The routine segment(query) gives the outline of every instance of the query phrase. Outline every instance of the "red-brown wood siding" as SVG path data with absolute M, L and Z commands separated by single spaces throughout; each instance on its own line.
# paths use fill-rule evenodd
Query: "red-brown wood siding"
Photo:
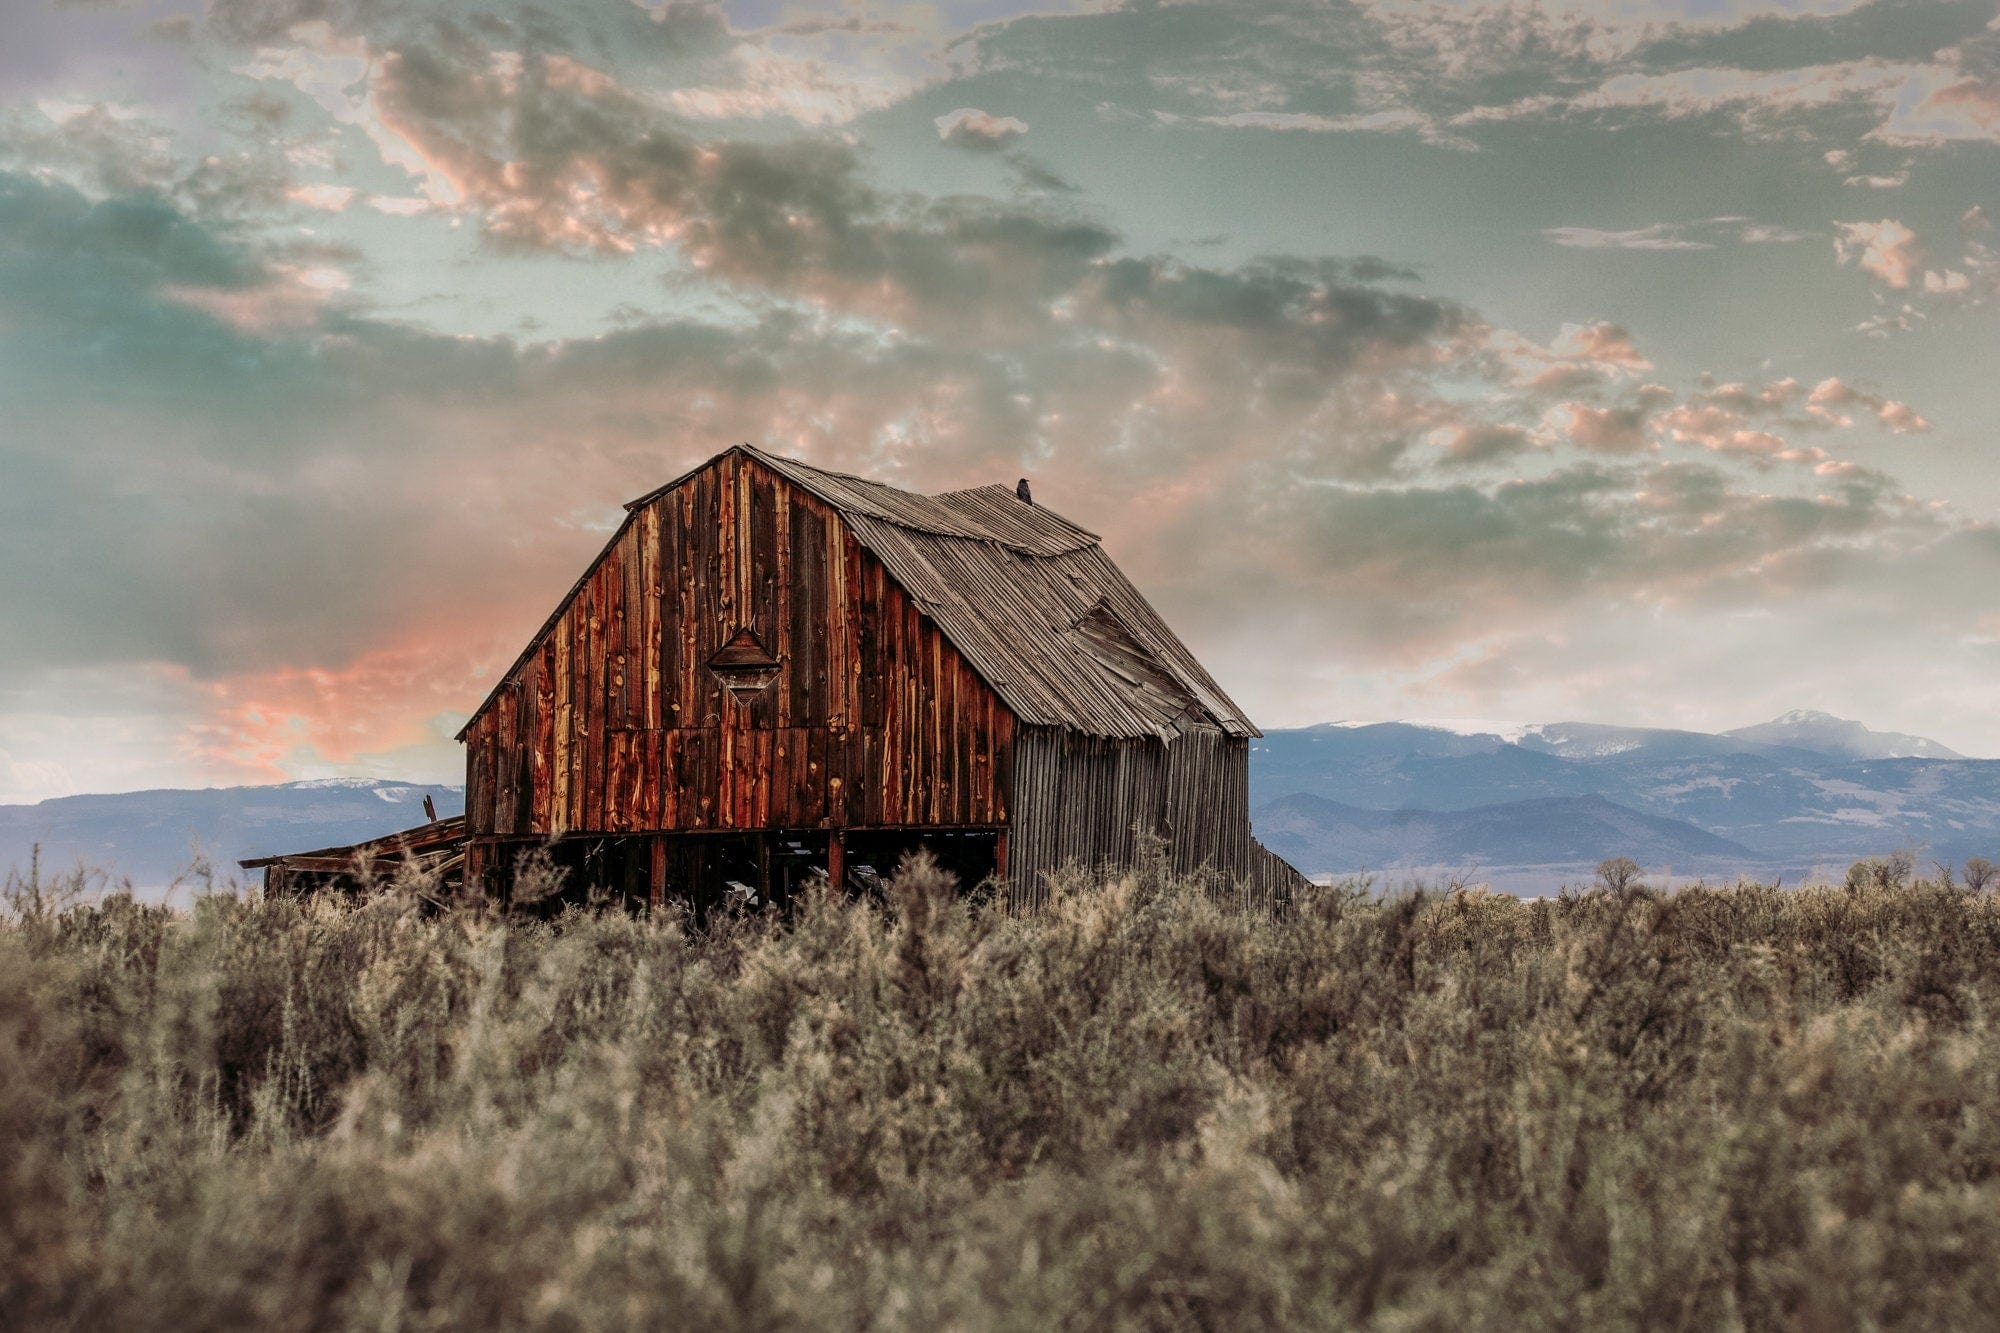
M 940 826 L 997 826 L 1006 824 L 1014 717 L 827 505 L 754 460 L 732 452 L 637 510 L 563 610 L 467 730 L 469 832 L 473 837 L 764 828 Z M 747 627 L 782 667 L 775 682 L 747 702 L 736 700 L 704 663 L 737 631 Z

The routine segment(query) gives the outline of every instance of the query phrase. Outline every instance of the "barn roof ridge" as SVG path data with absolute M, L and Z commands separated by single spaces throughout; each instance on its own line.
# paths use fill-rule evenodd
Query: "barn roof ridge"
M 990 540 L 1031 555 L 1056 555 L 1100 542 L 1099 535 L 1043 506 L 1023 503 L 1012 488 L 999 483 L 926 494 L 854 474 L 811 464 L 746 443 L 725 450 L 687 472 L 625 504 L 629 512 L 645 506 L 730 453 L 742 453 L 801 486 L 844 514 L 859 514 L 920 533 L 971 540 Z

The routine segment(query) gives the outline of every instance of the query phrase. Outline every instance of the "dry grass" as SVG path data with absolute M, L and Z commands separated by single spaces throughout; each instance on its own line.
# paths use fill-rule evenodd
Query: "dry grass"
M 1466 892 L 1385 900 L 1325 889 L 1278 922 L 1233 913 L 1154 873 L 1067 893 L 1044 915 L 1011 918 L 919 870 L 901 876 L 886 907 L 817 899 L 788 923 L 736 920 L 696 936 L 677 920 L 574 911 L 543 923 L 422 909 L 407 886 L 364 905 L 206 900 L 180 915 L 121 899 L 20 915 L 0 930 L 0 1325 L 12 1328 L 280 1327 L 1486 1327 L 1977 1326 L 2000 1307 L 2000 902 L 1938 883 L 1598 892 L 1527 903 Z

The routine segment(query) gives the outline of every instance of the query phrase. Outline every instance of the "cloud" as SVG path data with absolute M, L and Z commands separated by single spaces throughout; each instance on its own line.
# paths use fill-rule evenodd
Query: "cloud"
M 417 216 L 432 210 L 435 206 L 428 200 L 413 196 L 370 196 L 367 202 L 370 207 L 382 213 L 394 216 Z
M 1473 421 L 1459 423 L 1441 430 L 1434 439 L 1448 459 L 1456 463 L 1477 464 L 1500 461 L 1529 451 L 1538 446 L 1534 436 L 1527 428 L 1511 424 Z
M 887 82 L 847 78 L 822 60 L 782 54 L 752 42 L 733 47 L 720 84 L 673 89 L 666 97 L 673 109 L 684 116 L 705 120 L 785 118 L 809 126 L 842 125 L 864 113 L 886 106 L 908 90 L 900 81 Z
M 202 311 L 242 333 L 267 334 L 285 330 L 317 327 L 328 302 L 352 285 L 344 271 L 330 266 L 299 267 L 277 264 L 256 285 L 226 288 L 168 285 L 159 289 L 160 298 Z
M 287 192 L 287 198 L 311 208 L 337 213 L 343 211 L 354 198 L 357 192 L 354 187 L 325 183 L 296 186 Z
M 1409 135 L 1460 151 L 1513 142 L 1505 127 L 1522 122 L 1581 132 L 1678 127 L 1768 145 L 1802 144 L 1845 154 L 1841 167 L 1858 182 L 1894 180 L 1895 171 L 1848 171 L 1860 145 L 1931 146 L 2000 136 L 2000 68 L 1986 6 L 1952 0 L 1751 5 L 1436 3 L 1432 0 L 1369 0 L 1349 5 L 1123 7 L 1088 26 L 998 22 L 968 34 L 951 52 L 962 72 L 1087 80 L 1109 111 L 1157 120 L 1292 133 Z
M 1566 417 L 1562 427 L 1570 439 L 1580 447 L 1593 453 L 1612 454 L 1629 454 L 1647 452 L 1654 447 L 1646 432 L 1647 414 L 1642 407 L 1597 408 L 1577 402 L 1563 404 L 1562 410 Z
M 1835 242 L 1835 252 L 1841 264 L 1854 263 L 1892 288 L 1907 288 L 1921 265 L 1922 248 L 1914 231 L 1893 218 L 1873 222 L 1840 222 L 1835 224 L 1839 233 Z
M 77 190 L 18 176 L 0 180 L 0 354 L 42 388 L 18 413 L 5 556 L 32 591 L 6 610 L 14 674 L 87 662 L 146 676 L 168 662 L 181 672 L 191 757 L 233 778 L 420 742 L 440 691 L 463 700 L 587 557 L 599 513 L 737 437 L 934 488 L 1030 467 L 1048 488 L 1159 489 L 1209 466 L 1305 468 L 1321 476 L 1376 470 L 1408 448 L 1408 423 L 1367 444 L 1340 438 L 1345 405 L 1444 360 L 1459 317 L 1447 305 L 1358 283 L 1374 266 L 1276 260 L 1232 270 L 1107 255 L 1108 237 L 996 204 L 902 213 L 853 183 L 832 192 L 858 209 L 836 215 L 873 275 L 905 289 L 918 318 L 887 335 L 833 314 L 777 307 L 749 325 L 648 322 L 602 337 L 535 344 L 431 334 L 371 318 L 347 304 L 338 264 L 203 223 L 163 199 L 93 201 Z M 980 273 L 978 338 L 925 336 L 959 287 L 955 272 Z M 100 490 L 108 467 L 128 490 L 105 514 L 115 540 L 51 522 Z M 818 289 L 754 245 L 726 265 L 784 291 Z M 881 313 L 873 292 L 837 283 L 826 290 L 869 319 Z M 249 767 L 215 768 L 233 753 Z
M 1854 330 L 1870 337 L 1880 338 L 1911 331 L 1927 317 L 1924 313 L 1906 303 L 1897 310 L 1878 313 L 1856 324 Z
M 1884 428 L 1895 434 L 1927 433 L 1931 429 L 1929 421 L 1908 404 L 1856 389 L 1835 376 L 1818 382 L 1809 396 L 1807 410 L 1828 424 L 1844 426 L 1850 423 L 1844 412 L 1851 408 L 1859 408 L 1874 415 Z
M 1625 611 L 1683 631 L 1691 612 L 1719 613 L 1721 623 L 1810 599 L 1837 598 L 1846 570 L 1863 561 L 1907 569 L 1946 530 L 1935 518 L 1868 483 L 1833 479 L 1807 495 L 1777 495 L 1741 488 L 1724 468 L 1704 464 L 1640 462 L 1572 465 L 1532 480 L 1387 489 L 1346 487 L 1300 489 L 1256 512 L 1254 521 L 1284 535 L 1256 548 L 1256 567 L 1229 549 L 1221 573 L 1231 580 L 1259 567 L 1316 608 L 1310 630 L 1289 641 L 1284 611 L 1261 603 L 1210 612 L 1256 643 L 1266 660 L 1277 646 L 1283 661 L 1315 649 L 1376 673 L 1440 669 L 1489 647 L 1497 652 L 1538 641 L 1572 644 L 1594 656 L 1617 657 Z M 1276 668 L 1255 666 L 1250 652 L 1222 647 L 1222 660 L 1250 678 L 1276 684 Z
M 1200 123 L 1225 128 L 1244 128 L 1286 132 L 1411 134 L 1433 145 L 1461 151 L 1475 151 L 1479 145 L 1467 137 L 1446 130 L 1434 117 L 1407 107 L 1334 116 L 1297 112 L 1249 110 L 1190 118 Z M 1162 115 L 1169 123 L 1178 117 Z
M 817 67 L 751 59 L 740 47 L 806 60 L 781 34 L 732 34 L 715 14 L 671 36 L 617 12 L 441 23 L 410 10 L 300 2 L 213 6 L 249 47 L 229 58 L 260 81 L 269 151 L 214 168 L 133 116 L 35 113 L 36 163 L 0 177 L 0 358 L 32 392 L 10 404 L 8 484 L 0 489 L 0 549 L 16 590 L 0 608 L 8 698 L 50 700 L 86 666 L 172 724 L 171 744 L 133 748 L 127 771 L 153 775 L 173 757 L 217 781 L 446 756 L 437 717 L 475 700 L 601 541 L 621 501 L 739 438 L 923 490 L 1031 474 L 1039 497 L 1104 532 L 1111 550 L 1252 706 L 1313 708 L 1354 691 L 1458 687 L 1453 672 L 1559 670 L 1534 645 L 1560 644 L 1605 672 L 1636 623 L 1711 626 L 1767 617 L 1761 652 L 1793 632 L 1786 608 L 1836 596 L 1855 570 L 2000 572 L 1958 517 L 1912 502 L 1891 479 L 1837 455 L 1852 426 L 1915 435 L 1929 425 L 1914 408 L 1840 382 L 1823 396 L 1800 379 L 1695 384 L 1651 325 L 1582 318 L 1533 336 L 1505 329 L 1379 260 L 1286 256 L 1205 263 L 1123 234 L 1071 191 L 945 199 L 887 186 L 852 110 L 870 104 L 854 70 L 824 61 L 853 31 L 809 34 Z M 1484 99 L 1523 119 L 1540 69 L 1579 93 L 1600 87 L 1607 46 L 1560 22 L 1433 58 L 1370 36 L 1361 13 L 1266 16 L 1282 45 L 1294 24 L 1356 22 L 1354 61 L 1311 112 L 1231 63 L 1235 79 L 1137 80 L 1178 115 L 1276 132 L 1425 133 L 1393 104 L 1445 67 L 1438 97 Z M 385 293 L 366 257 L 299 234 L 301 225 L 438 246 L 440 282 L 613 287 L 630 308 L 591 333 L 457 331 L 413 323 L 408 292 Z M 1798 239 L 1778 225 L 1720 217 L 1569 234 L 1715 246 Z M 1025 23 L 968 43 L 968 70 L 1010 41 L 1081 42 L 1080 30 Z M 8 712 L 9 763 L 34 766 L 70 743 L 39 721 L 31 748 Z M 1487 133 L 1442 102 L 1417 108 L 1442 134 Z M 1929 272 L 1979 283 L 1974 263 L 1940 258 Z M 616 48 L 641 37 L 661 45 L 639 60 Z
M 1027 123 L 1013 116 L 996 116 L 976 108 L 962 107 L 935 118 L 934 122 L 940 139 L 948 145 L 980 151 L 994 151 L 1007 146 L 1028 133 Z
M 2000 142 L 2000 38 L 1990 33 L 1937 53 L 1937 62 L 1901 88 L 1892 112 L 1870 137 L 1894 144 L 1933 145 L 1955 141 Z
M 1720 454 L 1737 456 L 1758 463 L 1781 461 L 1819 462 L 1825 455 L 1816 449 L 1796 449 L 1782 436 L 1772 431 L 1745 426 L 1739 416 L 1717 406 L 1691 403 L 1682 405 L 1661 414 L 1657 422 L 1674 441 L 1692 444 Z
M 1558 357 L 1582 361 L 1628 373 L 1635 373 L 1652 369 L 1653 363 L 1641 355 L 1630 332 L 1621 325 L 1601 321 L 1585 325 L 1565 324 L 1549 348 Z
M 1811 388 L 1792 376 L 1754 385 L 1705 379 L 1700 387 L 1654 417 L 1652 424 L 1673 440 L 1719 454 L 1738 456 L 1761 468 L 1783 462 L 1805 465 L 1824 475 L 1855 470 L 1852 464 L 1834 458 L 1822 447 L 1794 442 L 1793 436 L 1846 429 L 1854 425 L 1851 412 L 1858 409 L 1874 417 L 1879 425 L 1894 434 L 1925 433 L 1930 423 L 1910 405 L 1854 388 L 1838 378 L 1825 378 Z
M 1612 75 L 1594 89 L 1565 101 L 1563 108 L 1567 113 L 1639 110 L 1669 118 L 1685 118 L 1726 112 L 1736 115 L 1747 133 L 1775 133 L 1791 118 L 1805 112 L 1840 105 L 1888 108 L 1908 81 L 1923 74 L 1924 67 L 1910 63 L 1865 59 L 1773 70 L 1713 66 L 1685 68 L 1663 73 L 1622 72 Z
M 1616 231 L 1582 227 L 1558 227 L 1544 229 L 1543 235 L 1559 245 L 1577 248 L 1657 250 L 1661 251 L 1714 249 L 1714 242 L 1689 239 L 1678 234 L 1672 224 L 1659 223 L 1622 231 Z
M 1724 479 L 1666 502 L 1655 473 L 1604 471 L 1578 459 L 1631 457 L 1663 388 L 1641 387 L 1629 403 L 1570 400 L 1562 433 L 1538 426 L 1551 367 L 1621 386 L 1651 366 L 1626 329 L 1604 321 L 1566 326 L 1545 347 L 1486 328 L 1452 305 L 1361 280 L 1380 265 L 1276 258 L 1230 269 L 1124 254 L 1098 232 L 1079 246 L 1056 221 L 997 203 L 914 209 L 800 159 L 871 283 L 835 282 L 715 241 L 715 266 L 778 293 L 814 293 L 831 307 L 776 305 L 749 322 L 649 321 L 597 337 L 530 344 L 423 333 L 328 299 L 266 312 L 267 293 L 308 285 L 300 258 L 209 231 L 190 215 L 16 179 L 0 194 L 12 260 L 0 274 L 0 327 L 39 331 L 0 349 L 58 396 L 24 417 L 5 555 L 33 595 L 7 610 L 15 676 L 87 662 L 149 680 L 171 663 L 186 762 L 239 780 L 435 744 L 435 714 L 475 695 L 592 551 L 619 501 L 739 437 L 924 489 L 1028 473 L 1051 503 L 1089 519 L 1187 630 L 1226 662 L 1246 617 L 1283 627 L 1302 605 L 1338 628 L 1316 648 L 1343 661 L 1416 664 L 1508 622 L 1558 627 L 1609 589 L 1644 601 L 1725 576 L 1711 548 L 1664 542 L 1662 522 L 1695 533 L 1708 513 L 1749 525 L 1723 545 L 1733 560 L 1894 533 L 1905 520 L 1876 493 L 1754 501 Z M 77 511 L 110 470 L 122 486 L 108 540 L 50 520 Z M 1532 454 L 1550 470 L 1541 482 L 1442 480 Z M 988 275 L 977 324 L 941 315 L 964 269 Z M 123 386 L 118 400 L 84 405 L 105 376 Z M 688 217 L 722 207 L 698 192 Z
M 1623 230 L 1570 226 L 1546 228 L 1541 234 L 1555 244 L 1572 248 L 1659 251 L 1702 251 L 1715 249 L 1720 243 L 1759 244 L 1787 243 L 1805 239 L 1805 233 L 1777 226 L 1758 224 L 1744 217 L 1717 217 L 1683 222 L 1660 222 Z

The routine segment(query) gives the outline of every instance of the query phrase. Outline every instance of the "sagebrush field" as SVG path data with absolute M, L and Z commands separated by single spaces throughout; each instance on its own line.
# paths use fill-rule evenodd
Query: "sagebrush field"
M 1240 913 L 1156 872 L 1068 888 L 1045 914 L 1012 916 L 907 869 L 883 905 L 815 899 L 786 922 L 739 918 L 698 933 L 678 919 L 574 910 L 546 922 L 427 907 L 403 890 L 361 904 L 207 899 L 180 914 L 123 899 L 16 916 L 0 933 L 0 1312 L 7 1328 L 338 1328 L 1755 1327 L 1976 1326 L 2000 1304 L 2000 901 L 1944 883 L 1594 891 L 1526 903 L 1474 892 L 1387 897 L 1321 889 L 1281 920 Z

